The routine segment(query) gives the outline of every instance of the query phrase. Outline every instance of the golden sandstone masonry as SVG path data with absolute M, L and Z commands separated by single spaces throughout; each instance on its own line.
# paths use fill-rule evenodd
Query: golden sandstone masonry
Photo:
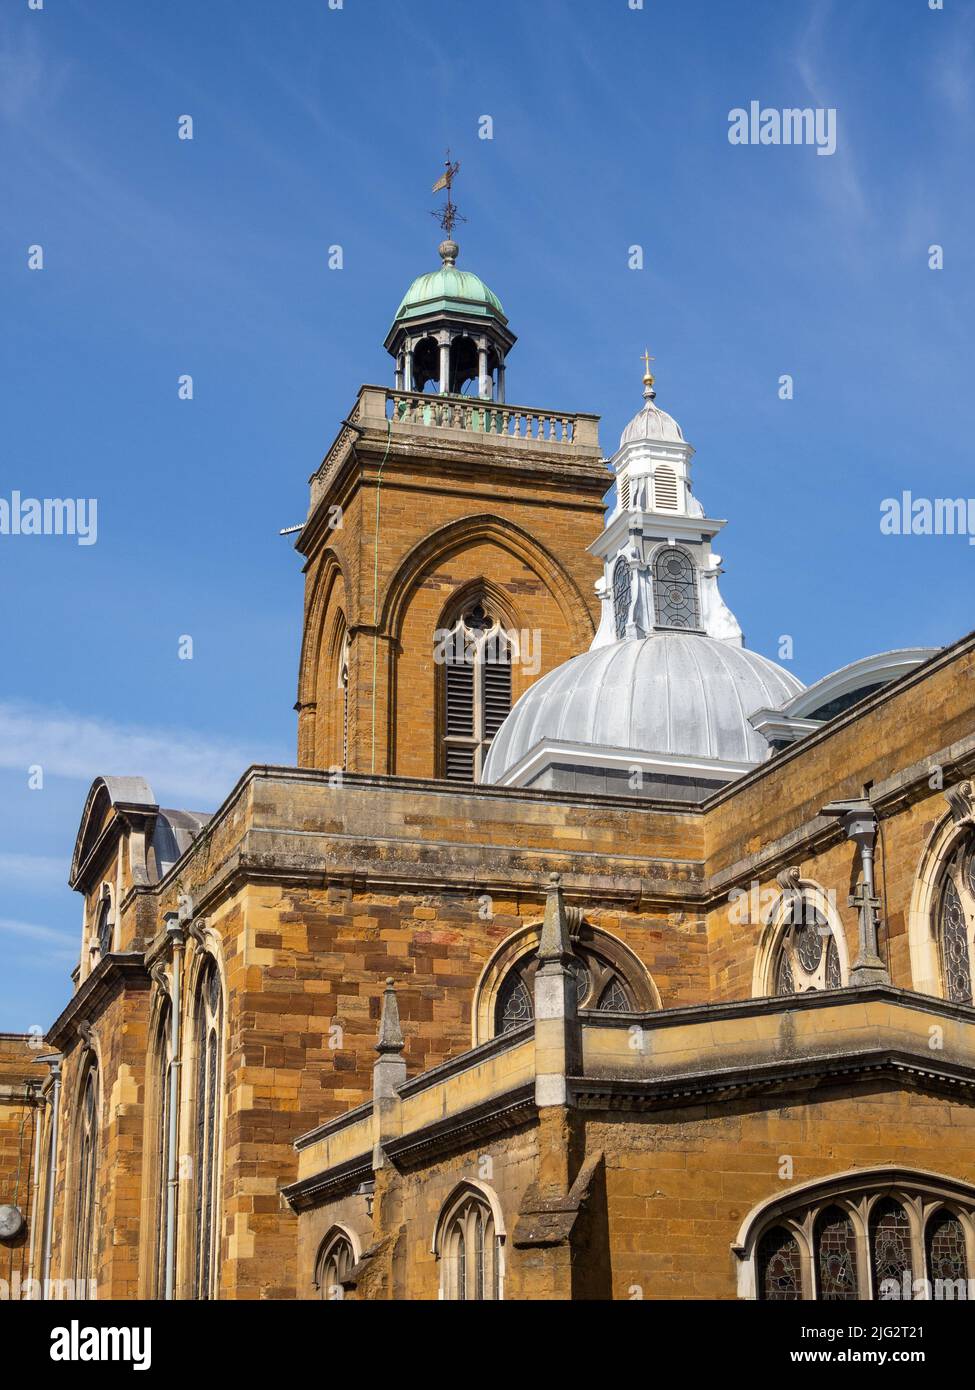
M 411 286 L 389 332 L 395 387 L 364 386 L 311 484 L 311 508 L 296 545 L 305 565 L 305 619 L 299 669 L 297 766 L 248 768 L 213 814 L 162 807 L 139 776 L 97 778 L 84 808 L 69 876 L 86 910 L 74 994 L 42 1040 L 0 1035 L 0 1209 L 20 1213 L 0 1245 L 0 1274 L 127 1299 L 800 1299 L 892 1296 L 891 1289 L 962 1290 L 975 1270 L 973 923 L 975 919 L 975 641 L 866 658 L 810 687 L 748 649 L 718 590 L 717 532 L 691 485 L 691 445 L 656 401 L 653 377 L 611 463 L 618 490 L 603 527 L 606 474 L 593 415 L 508 405 L 504 366 L 514 340 L 496 296 L 456 264 L 457 244 L 446 240 L 439 268 Z M 438 633 L 459 643 L 439 660 Z

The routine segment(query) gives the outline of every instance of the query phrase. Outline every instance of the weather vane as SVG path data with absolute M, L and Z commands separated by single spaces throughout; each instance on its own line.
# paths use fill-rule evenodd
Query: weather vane
M 467 221 L 464 217 L 460 215 L 451 197 L 452 184 L 460 168 L 460 162 L 451 162 L 449 149 L 448 148 L 445 163 L 445 172 L 433 186 L 433 193 L 446 190 L 446 203 L 442 209 L 432 210 L 431 215 L 437 217 L 447 237 L 452 239 L 452 235 L 455 225 Z

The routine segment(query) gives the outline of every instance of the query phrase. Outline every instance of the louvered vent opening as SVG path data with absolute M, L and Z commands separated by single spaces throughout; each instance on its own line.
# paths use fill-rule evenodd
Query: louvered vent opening
M 509 660 L 497 663 L 486 663 L 483 668 L 484 718 L 484 736 L 489 739 L 495 735 L 511 709 L 512 693 L 511 669 Z
M 618 480 L 618 487 L 620 506 L 621 510 L 629 510 L 631 499 L 630 481 L 628 473 L 624 473 Z
M 466 664 L 448 664 L 446 668 L 446 736 L 472 737 L 474 733 L 474 666 Z
M 474 747 L 447 744 L 446 750 L 446 776 L 448 780 L 469 783 L 474 782 Z
M 668 467 L 661 467 L 656 470 L 654 476 L 654 483 L 655 505 L 658 510 L 666 509 L 676 510 L 678 506 L 678 487 L 676 475 L 673 470 Z

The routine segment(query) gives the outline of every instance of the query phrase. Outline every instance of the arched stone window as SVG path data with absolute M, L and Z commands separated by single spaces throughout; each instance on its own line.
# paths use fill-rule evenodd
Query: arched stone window
M 755 997 L 784 996 L 812 991 L 842 988 L 846 981 L 849 967 L 846 945 L 834 904 L 828 892 L 812 881 L 800 879 L 796 870 L 790 870 L 780 881 L 786 885 L 768 913 L 757 953 L 753 987 Z
M 441 774 L 450 780 L 469 783 L 478 781 L 492 740 L 511 709 L 512 701 L 511 647 L 501 621 L 485 600 L 476 599 L 469 602 L 452 627 L 436 634 L 435 660 L 443 672 L 441 751 Z
M 739 1261 L 739 1296 L 773 1301 L 789 1299 L 836 1301 L 902 1299 L 968 1299 L 975 1295 L 975 1288 L 969 1282 L 975 1251 L 975 1187 L 949 1178 L 886 1166 L 817 1180 L 760 1204 L 746 1217 L 733 1250 Z
M 346 1297 L 346 1287 L 357 1259 L 353 1242 L 349 1234 L 342 1228 L 336 1228 L 323 1239 L 316 1270 L 316 1283 L 322 1300 L 340 1301 Z
M 660 999 L 654 983 L 638 958 L 617 938 L 584 922 L 580 909 L 568 909 L 576 915 L 573 930 L 573 959 L 568 969 L 575 979 L 578 1008 L 610 1013 L 644 1013 L 660 1008 Z M 534 1019 L 534 979 L 537 968 L 538 926 L 524 927 L 502 943 L 484 969 L 476 990 L 473 1012 L 473 1040 L 475 1044 L 514 1029 Z
M 700 625 L 696 572 L 696 566 L 688 553 L 679 547 L 665 547 L 657 552 L 653 564 L 656 623 L 658 627 L 674 629 L 699 629 Z
M 99 899 L 94 936 L 94 943 L 101 958 L 112 952 L 114 942 L 114 925 L 113 892 L 111 886 L 107 883 L 102 885 Z
M 624 558 L 620 557 L 616 562 L 613 572 L 613 604 L 616 639 L 623 639 L 625 636 L 631 596 L 631 580 L 630 567 Z
M 453 1301 L 499 1300 L 502 1296 L 503 1264 L 502 1241 L 503 1233 L 499 1228 L 497 1200 L 489 1200 L 486 1190 L 464 1182 L 443 1208 L 434 1238 L 434 1250 L 441 1264 L 441 1298 Z
M 87 1298 L 90 1281 L 96 1277 L 95 1266 L 98 1146 L 98 1067 L 93 1059 L 88 1065 L 81 1088 L 76 1137 L 75 1242 L 73 1269 L 76 1298 Z
M 945 998 L 953 1001 L 971 1004 L 973 1000 L 973 927 L 975 923 L 975 847 L 970 836 L 965 836 L 952 854 L 944 868 L 937 910 L 937 937 Z
M 154 1298 L 164 1298 L 168 1255 L 168 1231 L 167 1190 L 170 1154 L 170 1086 L 172 1062 L 172 1009 L 168 999 L 164 999 L 159 1008 L 155 1030 L 152 1058 L 152 1078 L 153 1144 L 146 1163 L 152 1165 L 154 1186 L 155 1256 L 152 1275 Z
M 221 983 L 215 961 L 210 957 L 200 971 L 194 998 L 194 1026 L 196 1053 L 194 1124 L 194 1264 L 193 1279 L 194 1297 L 205 1300 L 215 1296 L 219 1248 L 218 1230 L 220 1121 L 222 1102 L 223 1012 Z

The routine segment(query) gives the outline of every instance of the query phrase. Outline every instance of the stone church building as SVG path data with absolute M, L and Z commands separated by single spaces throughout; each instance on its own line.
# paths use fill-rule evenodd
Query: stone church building
M 251 766 L 212 814 L 162 807 L 136 769 L 106 769 L 87 795 L 69 875 L 85 913 L 73 993 L 44 1039 L 0 1034 L 0 1275 L 50 1293 L 138 1299 L 829 1299 L 965 1296 L 975 1271 L 975 796 L 975 636 L 945 648 L 872 653 L 806 687 L 786 668 L 750 650 L 720 592 L 719 531 L 692 481 L 693 448 L 644 375 L 643 401 L 606 467 L 595 415 L 507 404 L 506 367 L 516 340 L 498 298 L 458 260 L 448 236 L 439 267 L 411 285 L 387 335 L 391 386 L 363 386 L 310 482 L 310 510 L 295 543 L 306 576 L 295 767 Z

